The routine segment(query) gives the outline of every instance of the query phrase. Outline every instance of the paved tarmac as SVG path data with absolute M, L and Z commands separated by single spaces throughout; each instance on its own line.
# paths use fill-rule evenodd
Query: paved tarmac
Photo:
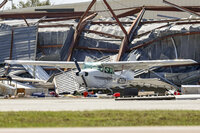
M 142 101 L 116 101 L 113 99 L 91 99 L 83 98 L 79 99 L 59 98 L 45 98 L 43 99 L 0 99 L 0 111 L 82 111 L 86 110 L 90 111 L 95 110 L 200 110 L 200 100 L 162 100 Z
M 0 133 L 114 133 L 151 133 L 188 133 L 190 132 L 195 133 L 199 133 L 200 131 L 200 127 L 112 127 L 110 128 L 20 128 L 4 129 L 0 129 Z

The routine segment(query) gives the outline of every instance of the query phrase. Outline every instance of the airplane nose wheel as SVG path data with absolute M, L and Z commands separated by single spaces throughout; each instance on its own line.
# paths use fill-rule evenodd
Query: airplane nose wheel
M 117 83 L 121 84 L 125 84 L 126 83 L 126 79 L 124 78 L 119 78 L 117 81 Z

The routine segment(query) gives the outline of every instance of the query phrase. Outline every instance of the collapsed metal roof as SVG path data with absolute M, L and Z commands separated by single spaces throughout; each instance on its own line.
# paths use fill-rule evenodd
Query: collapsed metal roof
M 180 42 L 180 39 L 175 38 L 178 36 L 192 35 L 196 34 L 198 37 L 199 23 L 200 23 L 199 18 L 177 19 L 150 21 L 152 20 L 141 19 L 146 10 L 160 10 L 178 11 L 177 7 L 136 7 L 129 11 L 125 13 L 118 15 L 119 18 L 112 13 L 112 9 L 110 9 L 109 5 L 104 1 L 107 7 L 114 16 L 112 17 L 103 18 L 92 20 L 96 17 L 96 13 L 91 14 L 89 10 L 94 4 L 96 0 L 93 0 L 90 5 L 86 12 L 82 17 L 78 23 L 76 20 L 78 18 L 74 17 L 57 18 L 49 19 L 44 18 L 37 20 L 19 20 L 17 25 L 19 26 L 20 22 L 28 25 L 32 23 L 38 24 L 39 31 L 38 40 L 38 47 L 41 51 L 39 56 L 45 54 L 49 55 L 56 54 L 59 56 L 54 59 L 63 60 L 69 60 L 73 58 L 77 58 L 81 61 L 91 61 L 100 60 L 104 58 L 111 57 L 107 61 L 115 60 L 116 56 L 118 60 L 123 59 L 121 60 L 151 59 L 174 58 L 173 54 L 178 58 L 191 58 L 195 60 L 199 61 L 198 51 L 197 53 L 198 48 L 192 49 L 194 54 L 195 55 L 187 56 L 184 55 L 180 52 L 176 52 L 168 57 L 168 55 L 159 55 L 164 53 L 161 45 L 159 54 L 157 49 L 156 51 L 157 53 L 155 57 L 151 57 L 151 54 L 146 56 L 145 54 L 149 53 L 147 46 L 147 45 L 161 41 L 167 38 L 171 37 L 172 43 L 168 42 L 170 49 L 172 44 L 174 49 L 175 48 L 179 50 L 180 45 L 175 47 L 177 41 Z M 182 8 L 186 8 L 192 12 L 199 11 L 199 7 L 180 7 Z M 126 38 L 130 36 L 128 45 Z M 135 13 L 140 13 L 135 17 L 134 18 Z M 9 20 L 11 26 L 13 26 L 11 20 Z M 40 58 L 41 60 L 45 60 L 47 58 Z M 152 53 L 155 53 L 153 49 Z M 141 52 L 145 50 L 145 53 Z M 127 31 L 129 32 L 127 35 Z
M 145 11 L 157 10 L 161 11 L 165 10 L 178 11 L 179 9 L 172 7 L 137 7 L 129 11 L 122 14 L 116 15 L 112 11 L 108 4 L 105 3 L 107 7 L 112 15 L 111 17 L 102 18 L 96 17 L 98 12 L 88 12 L 94 4 L 95 0 L 93 1 L 86 11 L 82 16 L 59 17 L 59 15 L 54 18 L 27 19 L 21 20 L 6 20 L 2 22 L 1 21 L 0 42 L 2 38 L 2 46 L 5 47 L 0 54 L 6 59 L 35 59 L 35 52 L 37 48 L 37 59 L 42 60 L 60 60 L 69 61 L 75 58 L 80 61 L 108 61 L 131 60 L 171 59 L 180 58 L 190 58 L 200 63 L 200 58 L 199 54 L 200 48 L 199 42 L 200 34 L 200 17 L 193 17 L 184 19 L 182 18 L 159 20 L 142 19 Z M 64 84 L 65 81 L 60 79 L 66 79 L 65 74 L 56 77 L 57 87 L 61 88 L 61 93 L 65 91 L 65 87 L 69 84 Z M 200 11 L 200 7 L 181 7 L 181 9 L 186 9 L 198 12 Z M 68 89 L 68 91 L 72 92 L 73 84 Z M 142 70 L 138 75 L 144 73 Z M 69 78 L 68 82 L 72 82 Z M 44 77 L 47 79 L 48 75 Z M 20 27 L 18 28 L 12 28 L 14 27 Z

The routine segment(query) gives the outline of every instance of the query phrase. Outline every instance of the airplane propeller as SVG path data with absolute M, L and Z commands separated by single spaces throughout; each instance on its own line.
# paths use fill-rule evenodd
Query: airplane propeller
M 80 73 L 81 71 L 81 69 L 76 59 L 74 57 L 74 60 L 76 67 L 77 68 Z
M 76 59 L 74 57 L 74 60 L 76 67 L 78 71 L 76 74 L 78 77 L 79 75 L 79 74 L 81 71 L 81 69 Z M 86 87 L 88 87 L 87 83 L 85 79 L 84 75 L 81 75 L 83 81 Z

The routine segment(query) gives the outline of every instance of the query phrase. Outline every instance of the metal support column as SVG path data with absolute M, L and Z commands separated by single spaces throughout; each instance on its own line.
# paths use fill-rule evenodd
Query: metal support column
M 128 45 L 128 41 L 129 43 L 132 39 L 132 35 L 133 37 L 134 33 L 138 26 L 144 14 L 145 10 L 144 7 L 140 12 L 137 17 L 132 24 L 127 34 L 128 37 L 129 38 L 125 37 L 124 38 L 120 47 L 120 48 L 116 61 L 120 61 L 121 57 L 127 49 Z
M 87 15 L 89 11 L 95 3 L 96 1 L 97 0 L 93 0 L 88 7 L 86 11 L 80 19 L 75 31 L 72 42 L 68 51 L 67 60 L 68 61 L 70 61 L 73 53 L 73 51 L 78 42 L 80 35 L 86 24 L 85 21 L 92 18 L 96 16 L 96 13 L 91 15 L 86 18 L 85 18 Z

